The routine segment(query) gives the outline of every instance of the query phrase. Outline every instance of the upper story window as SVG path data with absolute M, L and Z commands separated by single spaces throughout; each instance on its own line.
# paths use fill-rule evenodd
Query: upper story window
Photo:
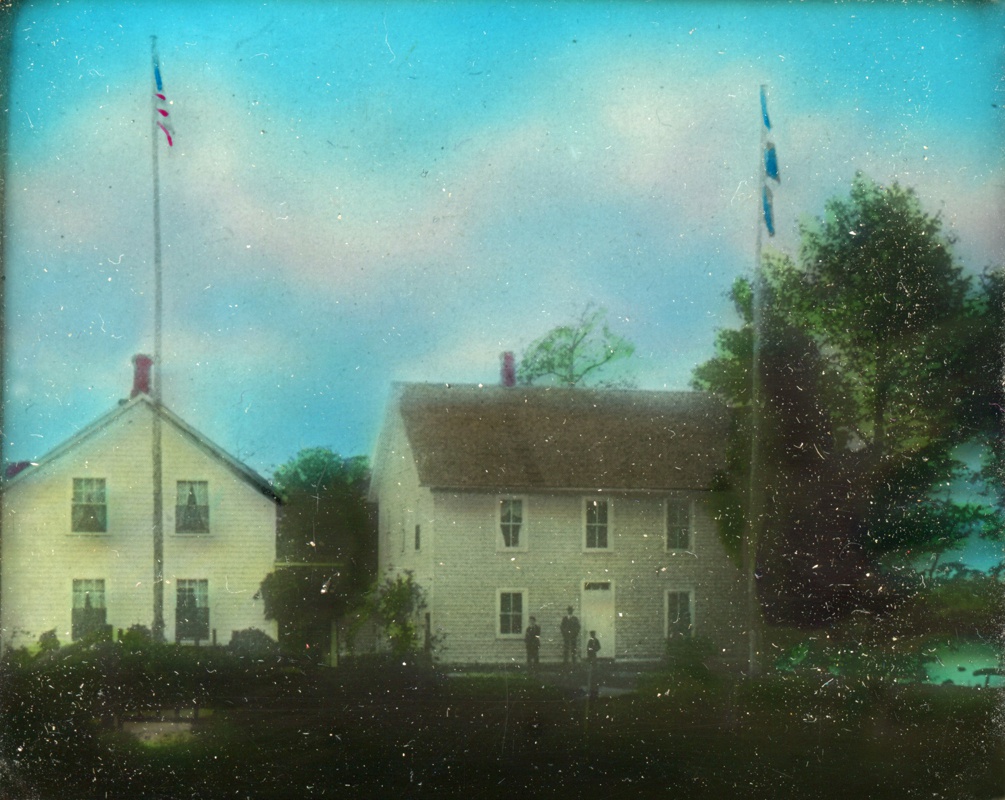
M 610 512 L 609 501 L 605 499 L 590 498 L 585 501 L 585 549 L 610 549 Z
M 691 518 L 691 504 L 689 498 L 669 497 L 666 502 L 666 550 L 688 550 L 692 549 Z
M 524 504 L 521 498 L 500 498 L 499 503 L 499 546 L 503 549 L 526 549 L 524 525 Z
M 176 533 L 209 533 L 209 523 L 208 481 L 177 481 L 176 523 Z
M 74 478 L 73 483 L 73 491 L 71 521 L 71 528 L 72 532 L 103 533 L 107 531 L 106 481 L 102 478 Z

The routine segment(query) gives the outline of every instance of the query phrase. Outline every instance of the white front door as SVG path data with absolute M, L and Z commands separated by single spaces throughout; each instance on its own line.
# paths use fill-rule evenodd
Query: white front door
M 583 586 L 581 608 L 581 645 L 580 652 L 585 656 L 587 643 L 591 629 L 595 631 L 601 647 L 597 657 L 604 658 L 613 658 L 615 654 L 615 590 L 613 581 L 584 581 Z

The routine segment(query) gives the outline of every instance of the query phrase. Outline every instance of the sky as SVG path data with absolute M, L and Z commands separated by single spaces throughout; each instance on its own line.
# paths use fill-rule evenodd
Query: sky
M 687 389 L 693 367 L 712 356 L 716 328 L 736 325 L 727 289 L 754 267 L 759 230 L 760 85 L 765 85 L 782 179 L 773 189 L 776 231 L 764 247 L 796 254 L 799 222 L 822 214 L 826 198 L 845 195 L 856 172 L 916 188 L 925 210 L 940 213 L 960 263 L 973 272 L 1005 263 L 1005 156 L 1003 136 L 1005 10 L 998 4 L 474 2 L 61 2 L 18 3 L 5 64 L 9 80 L 4 239 L 5 318 L 3 459 L 35 460 L 110 409 L 131 390 L 133 353 L 153 351 L 153 147 L 158 147 L 164 306 L 162 389 L 165 404 L 215 442 L 266 476 L 303 447 L 328 446 L 345 456 L 372 453 L 393 381 L 498 383 L 501 352 L 520 352 L 551 328 L 577 317 L 589 302 L 607 309 L 610 326 L 638 348 L 626 368 L 641 389 Z M 156 40 L 173 145 L 154 127 L 152 35 Z

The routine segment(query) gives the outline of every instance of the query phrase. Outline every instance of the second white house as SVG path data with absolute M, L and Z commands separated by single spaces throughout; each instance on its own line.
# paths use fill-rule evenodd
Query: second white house
M 395 387 L 375 456 L 370 499 L 379 503 L 379 568 L 384 577 L 410 571 L 427 594 L 427 629 L 439 644 L 438 658 L 447 663 L 504 663 L 524 660 L 524 633 L 531 615 L 542 628 L 541 662 L 562 660 L 561 618 L 570 605 L 582 620 L 580 652 L 590 629 L 597 631 L 602 656 L 623 660 L 656 660 L 664 655 L 668 638 L 678 636 L 707 638 L 725 660 L 742 660 L 744 591 L 741 571 L 727 552 L 715 518 L 716 480 L 724 470 L 730 411 L 713 395 L 695 392 L 603 391 L 557 388 L 406 384 Z

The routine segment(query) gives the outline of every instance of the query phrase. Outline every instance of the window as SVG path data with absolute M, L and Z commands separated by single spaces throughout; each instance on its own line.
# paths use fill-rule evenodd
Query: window
M 689 498 L 668 498 L 666 505 L 666 549 L 671 550 L 688 550 L 691 546 L 691 512 Z
M 208 640 L 210 635 L 209 620 L 208 583 L 207 579 L 195 580 L 187 580 L 183 579 L 177 581 L 176 628 L 176 640 Z
M 103 533 L 107 531 L 107 512 L 105 479 L 97 478 L 74 478 L 73 483 L 73 488 L 71 528 L 73 532 L 80 532 Z
M 415 525 L 414 542 L 414 548 L 417 552 L 421 547 L 421 525 Z
M 693 636 L 694 627 L 693 620 L 693 610 L 692 593 L 688 591 L 667 591 L 666 625 L 667 639 L 673 639 Z
M 498 614 L 499 618 L 498 635 L 503 636 L 520 636 L 523 632 L 523 618 L 524 596 L 523 591 L 500 591 L 498 595 Z
M 609 549 L 609 505 L 607 500 L 595 499 L 587 499 L 585 506 L 585 548 L 590 549 Z
M 507 549 L 523 549 L 523 541 L 521 534 L 523 523 L 523 500 L 518 498 L 501 498 L 499 502 L 499 528 L 501 539 L 501 547 Z
M 71 635 L 73 640 L 77 640 L 87 635 L 104 629 L 106 625 L 105 584 L 103 579 L 74 579 L 72 593 L 72 618 Z
M 176 533 L 209 533 L 208 481 L 177 481 L 176 521 Z

